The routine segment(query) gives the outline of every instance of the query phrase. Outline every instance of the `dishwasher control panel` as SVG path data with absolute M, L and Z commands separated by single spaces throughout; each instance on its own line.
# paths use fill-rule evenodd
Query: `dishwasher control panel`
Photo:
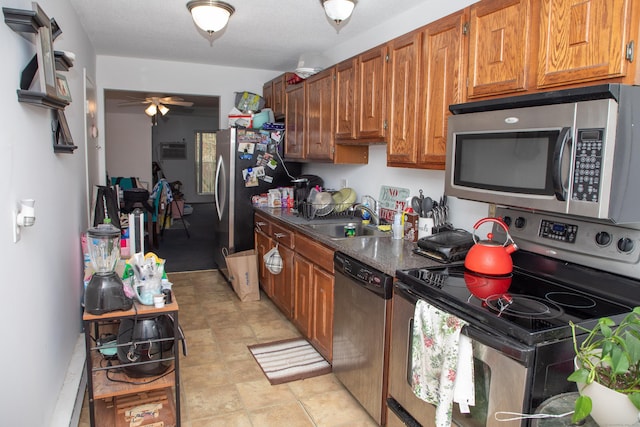
M 365 264 L 362 262 L 341 252 L 336 252 L 334 256 L 334 265 L 336 273 L 340 273 L 362 286 L 389 299 L 392 293 L 393 277 Z

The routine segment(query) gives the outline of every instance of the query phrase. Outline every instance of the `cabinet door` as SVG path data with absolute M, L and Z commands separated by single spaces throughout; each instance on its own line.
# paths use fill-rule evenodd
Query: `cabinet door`
M 282 245 L 278 245 L 278 250 L 282 258 L 283 264 L 283 268 L 279 274 L 272 275 L 273 287 L 273 301 L 281 310 L 287 318 L 291 318 L 293 313 L 293 288 L 294 270 L 293 265 L 294 251 Z
M 334 305 L 333 301 L 334 287 L 334 276 L 319 268 L 314 266 L 313 282 L 314 286 L 314 309 L 313 334 L 312 339 L 318 350 L 328 361 L 332 361 L 333 323 L 333 311 Z
M 276 117 L 285 115 L 285 95 L 286 75 L 282 75 L 282 76 L 273 81 L 273 97 L 272 108 L 273 112 Z
M 389 126 L 387 140 L 387 164 L 415 163 L 417 159 L 417 125 L 418 118 L 417 114 L 418 100 L 419 61 L 422 35 L 419 31 L 396 39 L 389 43 L 388 48 L 389 59 L 388 64 L 388 76 L 387 97 L 388 101 L 387 114 Z
M 304 107 L 304 98 L 305 92 L 303 83 L 287 89 L 285 94 L 286 100 L 286 113 L 285 124 L 286 128 L 285 139 L 285 159 L 304 159 L 305 150 L 304 149 L 304 120 L 305 116 Z
M 274 82 L 270 81 L 263 85 L 263 95 L 262 95 L 265 101 L 265 108 L 271 108 L 273 109 L 274 102 L 273 89 L 273 83 Z
M 464 24 L 467 20 L 468 15 L 467 10 L 462 10 L 432 23 L 425 28 L 423 36 L 423 55 L 421 71 L 421 82 L 422 88 L 420 100 L 421 134 L 418 155 L 418 162 L 421 167 L 432 169 L 444 169 L 446 152 L 447 134 L 447 122 L 450 114 L 448 105 L 462 102 L 464 98 L 464 82 L 466 77 L 464 71 L 466 50 L 462 40 Z
M 386 46 L 382 46 L 370 50 L 358 56 L 358 69 L 357 73 L 358 83 L 358 90 L 356 98 L 358 116 L 357 131 L 356 135 L 357 139 L 370 139 L 384 142 L 385 134 L 385 127 L 384 123 L 385 113 L 386 55 Z
M 357 59 L 353 58 L 342 62 L 336 66 L 335 88 L 336 92 L 336 139 L 341 140 L 355 140 L 356 136 L 356 108 L 355 99 L 357 87 Z
M 256 231 L 255 234 L 255 242 L 258 259 L 259 282 L 262 289 L 269 298 L 273 298 L 273 292 L 272 275 L 267 269 L 263 261 L 262 261 L 265 254 L 271 249 L 272 245 L 271 239 L 263 233 Z
M 625 46 L 628 41 L 630 24 L 626 18 L 629 14 L 631 0 L 541 0 L 540 17 L 540 42 L 537 87 L 548 87 L 571 83 L 583 82 L 621 76 L 625 75 L 627 64 L 625 56 Z
M 294 276 L 295 280 L 294 297 L 294 303 L 293 322 L 298 328 L 303 335 L 307 338 L 311 338 L 312 325 L 313 315 L 312 317 L 313 301 L 313 264 L 297 254 L 294 257 Z
M 530 38 L 531 13 L 530 0 L 485 0 L 471 6 L 470 11 L 469 38 L 469 62 L 468 69 L 469 75 L 468 98 L 500 94 L 526 90 L 528 82 L 529 62 L 531 57 Z
M 306 117 L 305 132 L 307 152 L 305 157 L 308 159 L 321 160 L 332 160 L 335 139 L 334 112 L 335 103 L 334 88 L 334 84 L 335 68 L 330 68 L 319 73 L 309 78 L 305 83 Z

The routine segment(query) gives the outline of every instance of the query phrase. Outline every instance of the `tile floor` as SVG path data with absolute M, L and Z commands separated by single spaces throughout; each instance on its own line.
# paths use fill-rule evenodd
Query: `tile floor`
M 188 356 L 180 358 L 182 427 L 268 427 L 272 426 L 303 427 L 361 427 L 377 425 L 332 374 L 274 386 L 270 384 L 248 350 L 247 345 L 300 336 L 297 330 L 263 294 L 261 301 L 242 303 L 216 270 L 175 273 L 168 274 L 180 308 L 179 320 L 187 339 Z M 89 426 L 88 406 L 85 399 L 79 427 Z

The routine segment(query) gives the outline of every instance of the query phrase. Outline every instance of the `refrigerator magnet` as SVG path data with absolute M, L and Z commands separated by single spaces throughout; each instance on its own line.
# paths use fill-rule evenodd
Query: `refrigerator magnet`
M 238 152 L 252 154 L 254 153 L 255 144 L 250 142 L 243 142 L 238 144 Z
M 253 168 L 248 168 L 243 170 L 243 176 L 245 184 L 245 187 L 254 187 L 259 185 L 259 183 L 257 177 Z

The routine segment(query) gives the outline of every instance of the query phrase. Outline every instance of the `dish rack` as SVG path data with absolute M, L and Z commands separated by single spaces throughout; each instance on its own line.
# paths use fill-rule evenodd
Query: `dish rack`
M 297 216 L 307 220 L 318 219 L 328 219 L 351 218 L 355 218 L 355 211 L 348 209 L 343 209 L 344 207 L 343 203 L 316 204 L 306 201 L 299 203 Z

